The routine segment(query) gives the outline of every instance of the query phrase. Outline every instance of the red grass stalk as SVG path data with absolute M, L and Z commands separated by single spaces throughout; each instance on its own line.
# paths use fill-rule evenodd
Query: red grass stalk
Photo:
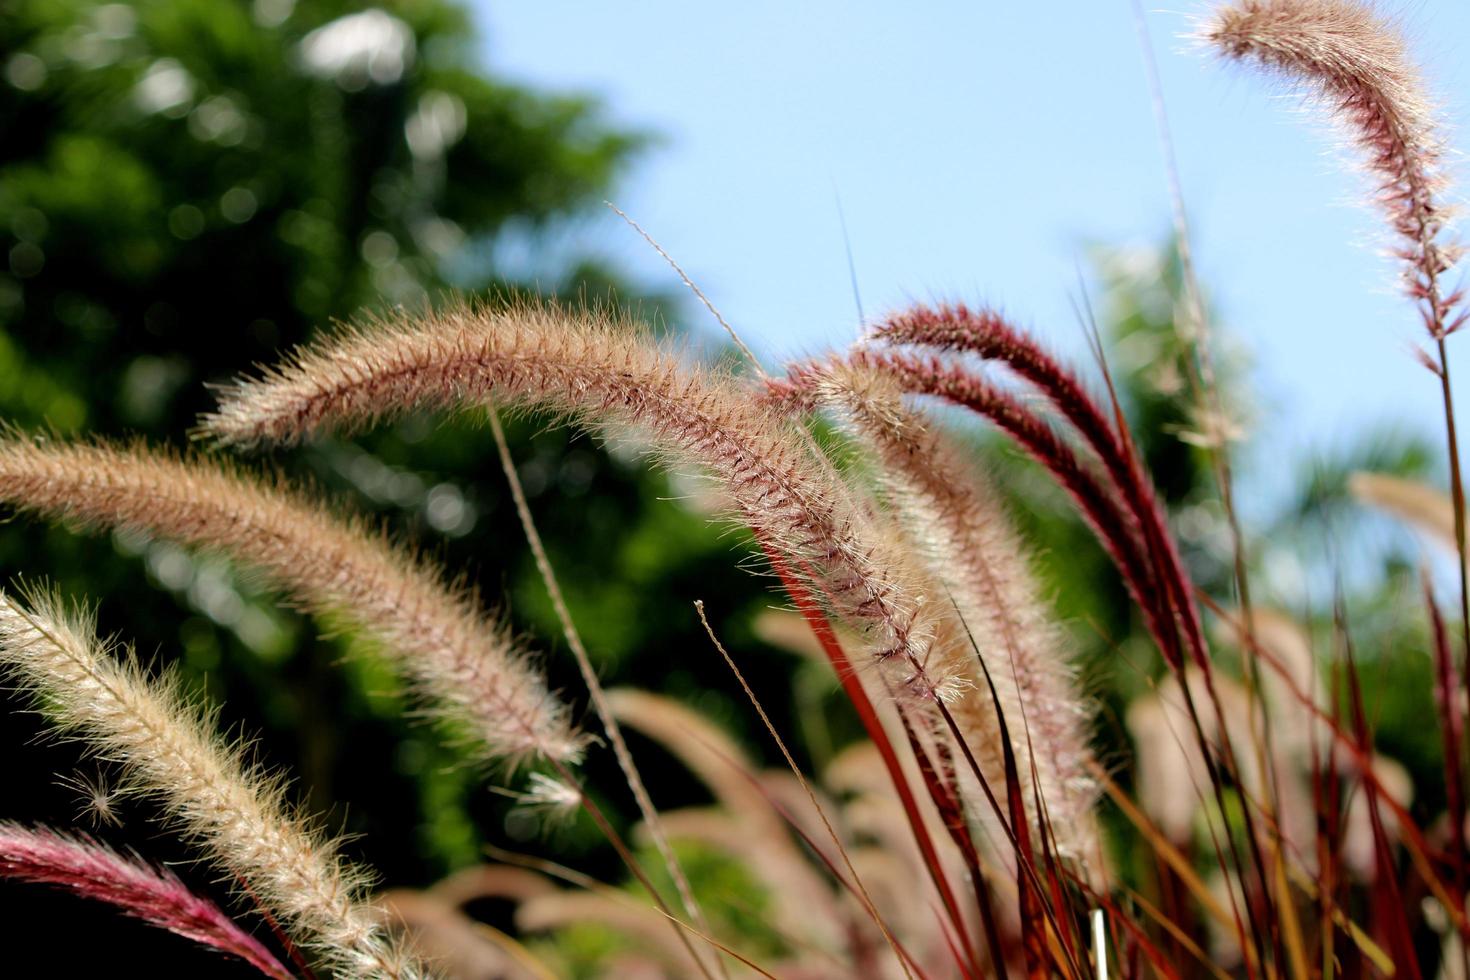
M 763 545 L 767 556 L 784 589 L 811 629 L 831 663 L 869 738 L 878 750 L 904 811 L 924 863 L 962 945 L 971 971 L 976 976 L 980 975 L 977 959 L 963 915 L 949 880 L 892 743 L 861 683 L 826 617 L 802 582 L 794 575 L 780 555 L 768 546 Z M 990 955 L 997 958 L 1002 953 L 997 949 Z
M 1163 510 L 1122 419 L 1116 412 L 1112 422 L 1078 377 L 1032 338 L 992 310 L 972 311 L 963 304 L 945 304 L 935 308 L 917 305 L 883 320 L 869 333 L 872 341 L 933 348 L 945 351 L 969 353 L 1000 362 L 1037 389 L 1077 431 L 1102 464 L 1141 533 L 1143 552 L 1165 593 L 1154 619 L 1159 622 L 1177 622 L 1182 628 L 1188 651 L 1203 673 L 1205 688 L 1218 715 L 1221 708 L 1191 582 L 1168 527 Z M 1254 862 L 1265 903 L 1270 906 L 1270 894 L 1250 812 L 1245 813 Z M 1227 772 L 1238 781 L 1239 767 L 1231 740 L 1222 738 L 1219 755 Z M 1172 631 L 1165 636 L 1156 633 L 1167 658 Z
M 1064 641 L 1050 618 L 1042 594 L 997 494 L 969 460 L 967 449 L 952 440 L 920 412 L 904 404 L 900 387 L 889 377 L 841 363 L 827 363 L 820 378 L 810 375 L 816 397 L 831 409 L 875 461 L 883 498 L 914 549 L 944 586 L 978 659 L 995 657 L 998 702 L 976 686 L 952 703 L 951 710 L 985 751 L 980 753 L 995 781 L 1003 779 L 1003 764 L 994 750 L 1000 712 L 1011 720 L 1010 744 L 1020 772 L 1038 781 L 1035 807 L 1025 792 L 1030 819 L 1040 830 L 1042 801 L 1056 814 L 1063 855 L 1084 858 L 1097 846 L 1091 810 L 1096 790 L 1085 768 L 1090 755 L 1084 732 L 1088 702 L 1074 689 Z
M 1088 423 L 1114 462 L 1114 487 L 1107 487 L 1047 423 L 1013 397 L 961 366 L 903 351 L 857 350 L 850 353 L 845 363 L 893 377 L 905 392 L 938 397 L 976 412 L 991 421 L 1047 469 L 1074 500 L 1119 569 L 1169 665 L 1181 671 L 1185 654 L 1178 627 L 1182 626 L 1189 655 L 1202 670 L 1207 691 L 1217 713 L 1223 717 L 1207 651 L 1190 595 L 1193 590 L 1165 528 L 1157 505 L 1136 510 L 1123 501 L 1147 500 L 1140 468 L 1121 447 L 1098 411 L 1076 381 L 1053 386 L 1071 393 L 1064 401 L 1074 403 L 1062 413 L 1095 418 L 1099 424 Z M 1264 963 L 1267 938 L 1273 935 L 1272 897 L 1253 817 L 1246 808 L 1247 842 L 1259 889 L 1246 904 L 1253 939 Z M 1225 810 L 1223 770 L 1238 782 L 1239 769 L 1230 739 L 1222 738 L 1217 748 L 1206 739 L 1192 695 L 1186 686 L 1184 694 L 1194 732 L 1208 770 L 1218 806 Z M 804 365 L 791 369 L 786 380 L 768 385 L 773 399 L 804 408 L 813 404 L 823 366 Z M 1246 863 L 1230 834 L 1226 841 L 1233 861 L 1244 878 Z M 1025 359 L 1038 375 L 1047 373 L 1038 349 Z M 1054 375 L 1068 376 L 1053 364 Z
M 993 310 L 972 311 L 963 304 L 947 304 L 936 307 L 917 305 L 883 320 L 871 330 L 870 340 L 973 354 L 987 360 L 999 361 L 1038 390 L 1067 421 L 1071 423 L 1102 464 L 1141 533 L 1144 556 L 1153 564 L 1153 573 L 1166 592 L 1155 618 L 1161 622 L 1177 622 L 1182 628 L 1188 651 L 1203 673 L 1206 690 L 1218 714 L 1220 706 L 1198 610 L 1192 598 L 1194 588 L 1168 527 L 1164 512 L 1120 415 L 1111 421 L 1078 377 L 1033 339 Z M 1231 741 L 1221 741 L 1221 760 L 1232 778 L 1238 778 L 1239 767 Z M 1264 861 L 1257 850 L 1254 827 L 1248 828 L 1262 891 L 1269 898 Z M 1173 633 L 1159 639 L 1170 643 Z
M 900 710 L 900 720 L 924 784 L 939 813 L 941 821 L 960 853 L 967 868 L 986 939 L 988 954 L 997 976 L 1002 975 L 1008 947 L 999 929 L 991 893 L 977 847 L 971 834 L 964 807 L 957 790 L 953 765 L 947 758 L 937 765 L 908 718 Z M 977 771 L 977 779 L 988 788 L 984 776 Z
M 263 946 L 210 901 L 194 893 L 171 872 L 155 868 L 137 858 L 125 856 L 85 836 L 63 834 L 46 828 L 30 829 L 8 822 L 0 822 L 0 877 L 58 886 L 84 898 L 112 905 L 128 915 L 225 954 L 244 960 L 265 976 L 287 980 L 293 975 Z
M 1435 697 L 1441 720 L 1443 762 L 1456 899 L 1463 905 L 1466 887 L 1467 854 L 1465 830 L 1465 803 L 1461 753 L 1464 735 L 1464 720 L 1459 702 L 1460 683 L 1445 622 L 1436 602 L 1426 573 L 1423 579 L 1423 589 L 1430 620 L 1435 670 Z
M 1395 965 L 1404 970 L 1408 980 L 1421 980 L 1417 954 L 1413 944 L 1411 929 L 1381 812 L 1379 794 L 1365 791 L 1376 853 L 1377 871 L 1373 884 L 1377 906 L 1381 914 L 1374 918 L 1387 929 L 1390 950 L 1394 951 Z M 1351 640 L 1346 631 L 1345 614 L 1339 603 L 1337 616 L 1342 646 L 1354 728 L 1360 750 L 1370 758 L 1367 768 L 1371 769 L 1372 735 L 1364 707 L 1359 676 L 1353 654 Z
M 1108 914 L 1109 921 L 1121 925 L 1132 941 L 1133 949 L 1145 956 L 1158 975 L 1166 980 L 1177 980 L 1181 975 L 1175 963 L 1178 957 L 1167 957 L 1132 918 L 1121 910 L 1113 899 L 1104 893 L 1093 892 L 1092 897 Z M 1172 937 L 1177 941 L 1183 941 L 1203 966 L 1210 967 L 1209 961 L 1193 942 L 1181 932 Z M 1145 904 L 1145 911 L 1168 932 L 1174 924 L 1166 915 Z M 1141 976 L 1135 965 L 1131 969 L 1124 971 L 1123 976 Z M 1217 976 L 1228 976 L 1217 971 Z
M 1317 891 L 1321 961 L 1324 975 L 1330 976 L 1331 966 L 1336 961 L 1334 917 L 1341 877 L 1339 873 L 1342 833 L 1342 802 L 1340 796 L 1340 782 L 1336 777 L 1336 761 L 1335 740 L 1327 745 L 1324 759 L 1313 728 L 1312 749 L 1312 776 L 1318 875 Z M 1334 670 L 1334 705 L 1336 700 Z
M 1206 595 L 1201 594 L 1201 599 L 1210 611 L 1236 628 L 1238 638 L 1268 667 L 1283 679 L 1282 689 L 1309 713 L 1312 719 L 1323 724 L 1332 737 L 1329 761 L 1324 767 L 1324 777 L 1331 786 L 1335 765 L 1331 760 L 1339 748 L 1344 752 L 1366 790 L 1392 815 L 1418 874 L 1444 909 L 1454 928 L 1470 942 L 1470 922 L 1451 897 L 1452 886 L 1447 886 L 1433 869 L 1432 857 L 1436 852 L 1406 808 L 1398 802 L 1376 773 L 1370 749 L 1365 751 L 1358 736 L 1349 733 L 1336 711 L 1341 699 L 1335 673 L 1331 712 L 1323 709 L 1311 692 L 1302 690 L 1286 666 L 1267 648 L 1259 643 L 1239 624 L 1232 621 L 1224 609 Z

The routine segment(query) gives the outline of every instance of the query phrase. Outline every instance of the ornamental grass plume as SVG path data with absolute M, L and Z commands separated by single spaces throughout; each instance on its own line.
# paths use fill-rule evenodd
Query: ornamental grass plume
M 871 657 L 897 695 L 932 704 L 954 698 L 971 682 L 968 670 L 941 636 L 924 586 L 908 558 L 887 545 L 852 496 L 774 411 L 756 403 L 734 377 L 688 364 L 644 335 L 632 321 L 595 310 L 573 311 L 552 303 L 525 302 L 504 308 L 458 306 L 417 318 L 381 321 L 309 344 L 256 379 L 243 379 L 221 390 L 218 408 L 201 420 L 199 435 L 229 446 L 295 442 L 317 432 L 358 430 L 375 421 L 420 409 L 460 409 L 497 403 L 558 412 L 599 433 L 617 435 L 631 427 L 650 435 L 658 453 L 674 464 L 698 467 L 715 475 L 739 520 L 752 529 L 763 547 L 783 557 L 841 617 L 863 630 Z
M 280 480 L 270 482 L 225 463 L 136 445 L 126 448 L 99 442 L 56 442 L 11 434 L 0 438 L 0 500 L 18 509 L 85 528 L 122 527 L 222 554 L 264 577 L 315 613 L 343 618 L 366 633 L 419 692 L 430 711 L 449 719 L 475 740 L 481 760 L 547 758 L 569 764 L 579 759 L 585 742 L 569 721 L 569 707 L 551 693 L 527 652 L 504 625 L 485 614 L 471 592 L 448 584 L 443 572 L 356 518 L 340 517 Z
M 1464 322 L 1464 314 L 1451 321 L 1452 311 L 1463 295 L 1442 290 L 1441 278 L 1459 259 L 1464 249 L 1444 233 L 1451 213 L 1442 200 L 1445 187 L 1442 140 L 1437 131 L 1433 105 L 1397 31 L 1368 5 L 1354 0 L 1245 0 L 1219 8 L 1198 34 L 1228 58 L 1257 63 L 1288 78 L 1307 83 L 1332 110 L 1379 185 L 1379 201 L 1400 244 L 1396 252 L 1405 262 L 1408 291 L 1421 305 L 1428 332 L 1438 340 Z
M 1074 689 L 1060 632 L 1049 617 L 1019 541 L 995 493 L 965 457 L 964 450 L 902 401 L 902 391 L 892 378 L 863 366 L 836 359 L 803 367 L 794 373 L 820 404 L 833 407 L 875 464 L 875 475 L 915 551 L 924 557 L 960 614 L 978 656 L 989 663 L 1000 712 L 1021 773 L 1035 776 L 1037 800 L 1026 799 L 1033 821 L 1044 802 L 1061 854 L 1073 858 L 1094 856 L 1098 846 L 1090 812 L 1097 795 L 1089 770 L 1093 758 L 1087 745 L 1085 702 Z M 1000 728 L 989 690 L 977 686 L 955 702 L 954 714 L 966 731 L 977 735 L 981 752 Z M 774 385 L 778 399 L 790 381 Z
M 126 914 L 227 955 L 240 958 L 265 975 L 279 980 L 289 980 L 293 976 L 269 951 L 210 901 L 194 893 L 173 873 L 152 866 L 136 857 L 126 856 L 83 835 L 64 834 L 47 828 L 31 828 L 0 820 L 0 878 L 46 884 L 65 889 L 83 898 L 109 904 Z
M 963 790 L 984 789 L 984 799 L 961 802 L 954 781 L 941 784 L 935 768 L 925 770 L 928 790 L 946 797 L 947 830 L 967 842 L 967 862 L 981 891 L 979 860 L 963 825 L 966 802 L 977 820 L 987 813 L 1014 825 L 995 795 L 1009 780 L 985 767 L 976 754 L 1000 739 L 997 731 L 973 746 L 947 707 L 976 681 L 972 651 L 940 588 L 845 484 L 795 427 L 729 373 L 694 366 L 649 339 L 630 320 L 593 309 L 571 310 L 553 303 L 521 302 L 507 307 L 459 306 L 421 316 L 382 320 L 300 348 L 280 365 L 221 390 L 218 409 L 202 418 L 198 434 L 224 444 L 290 443 L 324 430 L 351 430 L 412 410 L 503 406 L 554 411 L 602 435 L 640 432 L 666 462 L 712 474 L 733 516 L 751 530 L 792 599 L 827 629 L 824 608 L 861 634 L 863 654 L 855 663 L 869 668 L 883 697 L 902 705 L 906 736 L 919 751 L 936 755 L 949 780 L 957 767 L 968 766 Z M 958 903 L 926 835 L 922 848 L 967 959 L 977 961 Z M 841 674 L 849 696 L 864 700 L 864 726 L 884 743 L 868 695 L 850 677 L 853 661 L 834 643 L 824 649 Z M 927 833 L 891 751 L 885 762 L 918 835 Z
M 373 910 L 358 900 L 369 875 L 344 861 L 311 821 L 287 802 L 283 780 L 264 772 L 214 731 L 209 716 L 191 703 L 172 674 L 150 679 L 129 650 L 117 655 L 95 636 L 89 617 L 48 593 L 32 593 L 23 604 L 10 595 L 0 595 L 0 668 L 41 707 L 57 732 L 79 740 L 100 757 L 123 768 L 131 789 L 158 799 L 174 824 L 208 853 L 213 862 L 239 880 L 243 889 L 279 922 L 299 945 L 315 953 L 334 975 L 377 980 L 414 980 L 429 975 L 419 962 L 384 933 Z

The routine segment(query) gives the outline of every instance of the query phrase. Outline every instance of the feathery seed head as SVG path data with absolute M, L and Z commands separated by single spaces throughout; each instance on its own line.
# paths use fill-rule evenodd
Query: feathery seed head
M 927 702 L 955 691 L 959 678 L 931 675 L 934 633 L 923 612 L 924 589 L 904 579 L 906 561 L 880 540 L 846 487 L 829 475 L 775 409 L 751 399 L 747 388 L 732 375 L 697 368 L 649 339 L 630 322 L 595 310 L 569 310 L 553 304 L 527 303 L 508 308 L 455 307 L 420 318 L 386 321 L 331 337 L 296 352 L 281 366 L 222 390 L 218 409 L 201 420 L 200 435 L 230 444 L 290 443 L 322 430 L 351 430 L 407 411 L 472 407 L 493 403 L 558 412 L 605 435 L 635 428 L 650 438 L 658 453 L 682 465 L 694 464 L 716 477 L 737 517 L 754 531 L 761 544 L 784 556 L 838 614 L 859 628 L 895 693 Z
M 359 520 L 340 518 L 284 483 L 272 483 L 203 457 L 184 457 L 140 446 L 126 449 L 101 443 L 68 443 L 0 435 L 0 502 L 77 526 L 135 529 L 182 544 L 219 552 L 285 590 L 315 613 L 344 617 L 370 637 L 420 691 L 429 707 L 461 727 L 480 743 L 485 761 L 542 756 L 575 763 L 586 743 L 568 719 L 568 707 L 551 693 L 527 653 L 505 626 L 485 614 L 472 594 L 448 586 L 442 572 Z
M 117 810 L 117 803 L 124 794 L 125 787 L 114 784 L 106 775 L 99 773 L 94 777 L 79 772 L 68 776 L 59 777 L 57 783 L 75 791 L 80 799 L 79 816 L 90 820 L 94 826 L 106 825 L 121 827 L 123 821 Z
M 217 864 L 238 876 L 305 946 L 314 950 L 343 977 L 400 980 L 426 976 L 424 969 L 386 938 L 372 912 L 357 900 L 368 876 L 344 862 L 305 816 L 286 803 L 284 783 L 248 762 L 239 747 L 226 743 L 212 728 L 208 715 L 195 707 L 172 675 L 150 680 L 129 652 L 117 658 L 95 637 L 89 617 L 65 606 L 57 596 L 36 592 L 25 604 L 0 593 L 0 668 L 47 708 L 48 718 L 62 733 L 82 740 L 102 758 L 123 768 L 133 788 L 158 798 L 177 825 L 207 850 Z
M 1197 35 L 1230 59 L 1256 62 L 1266 69 L 1306 84 L 1330 107 L 1379 184 L 1379 201 L 1400 244 L 1395 251 L 1405 261 L 1407 292 L 1421 303 L 1429 333 L 1442 337 L 1464 320 L 1450 321 L 1451 310 L 1463 297 L 1442 292 L 1438 278 L 1461 258 L 1463 247 L 1441 235 L 1452 214 L 1441 199 L 1445 184 L 1442 140 L 1437 131 L 1434 110 L 1417 69 L 1410 60 L 1399 32 L 1368 4 L 1356 0 L 1241 0 L 1218 9 Z
M 527 809 L 542 813 L 553 819 L 569 819 L 583 802 L 581 790 L 566 782 L 543 773 L 534 773 L 530 776 L 528 789 L 520 798 L 521 805 Z
M 1032 773 L 1033 758 L 1042 796 L 1054 824 L 1059 847 L 1069 856 L 1090 856 L 1096 845 L 1087 816 L 1096 794 L 1087 770 L 1091 761 L 1084 730 L 1086 708 L 1073 689 L 1058 630 L 1050 620 L 1018 540 L 998 499 L 952 440 L 903 402 L 903 389 L 896 377 L 857 357 L 798 365 L 783 383 L 834 409 L 875 460 L 887 499 L 913 550 L 922 555 L 962 620 L 950 630 L 953 641 L 949 654 L 959 664 L 978 654 L 989 666 L 1001 715 L 1021 772 Z M 953 712 L 994 785 L 1004 785 L 1000 722 L 988 688 L 976 686 L 957 692 Z

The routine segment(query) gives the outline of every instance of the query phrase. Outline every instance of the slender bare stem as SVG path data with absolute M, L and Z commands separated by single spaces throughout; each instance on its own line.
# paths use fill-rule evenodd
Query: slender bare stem
M 573 654 L 595 710 L 613 748 L 616 759 L 658 850 L 674 882 L 685 910 L 703 934 L 712 932 L 665 832 L 657 810 L 648 794 L 638 769 L 623 737 L 620 725 L 608 704 L 606 695 L 570 613 L 528 505 L 497 411 L 490 405 L 487 413 L 500 462 L 508 483 L 519 520 L 569 647 Z M 683 929 L 676 927 L 676 932 L 701 970 L 707 970 L 702 958 L 696 953 Z M 716 956 L 716 968 L 723 976 L 728 976 L 722 960 Z

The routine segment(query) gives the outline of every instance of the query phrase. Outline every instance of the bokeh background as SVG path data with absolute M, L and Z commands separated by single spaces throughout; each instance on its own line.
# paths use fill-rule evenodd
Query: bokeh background
M 1309 623 L 1320 621 L 1339 582 L 1350 593 L 1359 652 L 1369 672 L 1381 747 L 1417 776 L 1419 813 L 1442 809 L 1431 701 L 1416 574 L 1432 553 L 1346 498 L 1345 475 L 1360 467 L 1440 480 L 1433 382 L 1404 350 L 1416 326 L 1372 247 L 1373 216 L 1345 204 L 1361 189 L 1283 107 L 1184 48 L 1180 13 L 1133 14 L 1125 4 L 997 9 L 951 4 L 923 16 L 869 4 L 753 5 L 694 13 L 664 2 L 631 7 L 408 0 L 370 8 L 334 0 L 0 0 L 0 416 L 24 432 L 142 438 L 178 447 L 210 400 L 207 388 L 343 319 L 465 295 L 532 292 L 618 303 L 710 358 L 726 341 L 659 258 L 603 202 L 623 205 L 682 262 L 769 364 L 851 340 L 860 318 L 918 296 L 998 301 L 1078 361 L 1087 359 L 1080 308 L 1092 305 L 1127 406 L 1199 581 L 1225 595 L 1228 541 L 1202 457 L 1192 446 L 1172 318 L 1181 285 L 1142 45 L 1157 56 L 1218 334 L 1227 401 L 1241 413 L 1240 469 L 1261 597 Z M 83 536 L 16 518 L 0 528 L 0 570 L 98 603 L 101 626 L 176 669 L 238 729 L 259 736 L 261 757 L 294 773 L 300 794 L 390 886 L 421 886 L 481 859 L 486 844 L 549 856 L 614 883 L 623 875 L 590 824 L 543 825 L 488 788 L 433 728 L 411 722 L 393 679 L 220 562 L 131 535 Z M 817 769 L 857 732 L 827 672 L 760 637 L 759 618 L 776 603 L 769 580 L 748 572 L 749 543 L 686 500 L 686 484 L 651 472 L 637 455 L 525 417 L 511 424 L 515 457 L 571 606 L 604 679 L 673 695 L 731 732 L 758 758 L 775 761 L 759 726 L 697 625 L 691 601 L 705 598 L 720 632 L 803 763 Z M 584 703 L 480 419 L 409 419 L 374 433 L 254 460 L 315 484 L 467 573 L 544 652 L 553 684 Z M 1063 498 L 1032 468 L 979 431 L 967 434 L 1011 499 L 1075 646 L 1104 758 L 1129 779 L 1122 711 L 1159 667 L 1134 629 L 1122 589 Z M 230 975 L 229 966 L 65 898 L 6 884 L 0 928 L 18 963 L 72 976 L 136 957 L 163 975 Z M 67 777 L 109 778 L 9 698 L 0 731 L 7 767 L 0 818 L 87 824 Z M 1470 36 L 1470 13 L 1450 2 L 1413 4 L 1405 13 L 1449 106 L 1470 106 L 1470 69 L 1444 38 Z M 702 801 L 704 791 L 654 744 L 633 738 L 656 801 L 668 808 Z M 185 858 L 141 804 L 126 804 L 124 825 L 101 832 L 162 861 Z M 760 905 L 734 865 L 691 853 L 697 879 L 748 913 Z M 588 759 L 589 786 L 626 827 L 634 809 L 608 751 Z M 569 972 L 614 940 L 592 930 L 563 942 Z M 87 943 L 40 941 L 61 923 Z

